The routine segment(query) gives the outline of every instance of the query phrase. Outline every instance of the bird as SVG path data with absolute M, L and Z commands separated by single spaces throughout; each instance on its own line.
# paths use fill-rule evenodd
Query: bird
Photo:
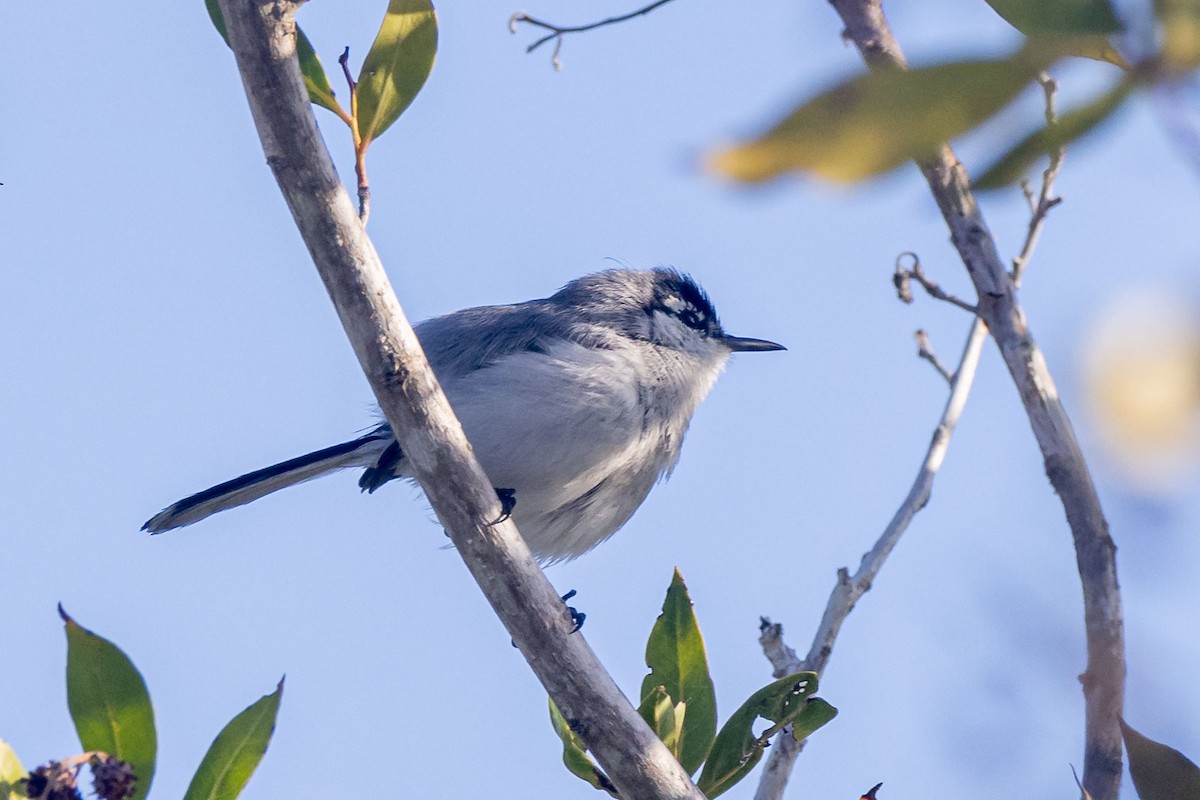
M 469 308 L 421 322 L 414 330 L 484 470 L 535 557 L 544 564 L 573 559 L 609 538 L 632 517 L 656 483 L 668 476 L 677 463 L 692 416 L 734 352 L 784 351 L 776 342 L 727 335 L 708 296 L 693 278 L 673 268 L 633 269 L 621 267 L 578 277 L 547 298 L 512 304 Z M 369 494 L 396 478 L 412 478 L 402 448 L 385 421 L 353 439 L 257 470 L 179 500 L 148 520 L 141 529 L 156 534 L 190 525 L 215 513 L 248 503 L 281 489 L 346 468 L 363 468 L 358 486 Z

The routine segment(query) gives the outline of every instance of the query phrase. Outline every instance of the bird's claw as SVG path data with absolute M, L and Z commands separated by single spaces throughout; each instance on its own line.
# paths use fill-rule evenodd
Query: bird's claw
M 573 627 L 568 633 L 568 635 L 575 633 L 581 629 L 588 615 L 567 604 L 566 609 L 570 616 Z M 564 603 L 578 593 L 573 589 L 564 594 L 561 598 Z M 511 643 L 514 648 L 518 647 L 516 641 L 512 639 Z
M 568 604 L 566 607 L 571 619 L 573 626 L 569 633 L 575 633 L 581 629 L 587 617 L 586 613 L 581 612 Z M 564 604 L 578 593 L 573 589 L 562 596 Z
M 510 519 L 512 512 L 515 508 L 516 502 L 515 490 L 510 488 L 496 488 L 495 492 L 501 504 L 501 511 L 498 517 L 489 523 L 490 526 L 498 525 Z

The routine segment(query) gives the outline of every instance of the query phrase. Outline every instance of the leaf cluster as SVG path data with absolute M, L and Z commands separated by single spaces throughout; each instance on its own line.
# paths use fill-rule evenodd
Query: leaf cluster
M 148 796 L 156 766 L 157 740 L 154 712 L 144 679 L 126 654 L 113 643 L 79 625 L 60 608 L 67 639 L 67 702 L 84 754 L 26 772 L 13 749 L 0 738 L 0 800 L 68 796 L 79 797 L 73 783 L 80 767 L 87 763 L 93 771 L 95 794 L 103 800 L 140 800 Z M 271 738 L 283 690 L 282 679 L 274 692 L 259 699 L 234 717 L 215 738 L 191 780 L 183 800 L 235 800 L 263 757 Z
M 795 673 L 773 682 L 749 696 L 718 731 L 714 685 L 708 669 L 705 647 L 683 577 L 675 570 L 661 612 L 652 629 L 646 648 L 646 663 L 650 670 L 643 681 L 638 712 L 690 775 L 700 770 L 697 786 L 708 798 L 718 797 L 746 776 L 758 763 L 772 736 L 790 726 L 794 739 L 802 741 L 836 716 L 836 709 L 817 696 L 817 674 L 810 672 Z M 563 745 L 563 762 L 569 771 L 593 786 L 618 798 L 617 788 L 588 755 L 585 744 L 551 700 L 550 715 L 552 724 Z M 770 723 L 759 733 L 754 732 L 760 718 Z
M 387 130 L 411 104 L 425 83 L 432 69 L 437 50 L 438 32 L 436 12 L 430 0 L 389 0 L 385 15 L 375 39 L 363 62 L 357 80 L 351 78 L 348 65 L 349 49 L 339 58 L 349 87 L 349 110 L 345 109 L 338 100 L 323 66 L 312 44 L 297 24 L 296 53 L 310 101 L 332 112 L 349 127 L 352 136 L 359 189 L 360 214 L 365 225 L 368 212 L 369 189 L 366 176 L 365 157 L 370 144 Z M 229 46 L 228 32 L 218 0 L 205 0 L 207 11 L 216 30 Z

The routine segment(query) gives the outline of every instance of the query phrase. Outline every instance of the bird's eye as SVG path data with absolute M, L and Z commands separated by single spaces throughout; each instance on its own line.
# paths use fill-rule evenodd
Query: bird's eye
M 673 316 L 688 327 L 701 332 L 708 332 L 710 327 L 710 315 L 678 295 L 672 294 L 663 298 L 659 306 L 662 311 Z
M 687 307 L 679 312 L 678 317 L 685 325 L 698 330 L 702 330 L 706 328 L 706 321 L 702 314 L 694 308 Z

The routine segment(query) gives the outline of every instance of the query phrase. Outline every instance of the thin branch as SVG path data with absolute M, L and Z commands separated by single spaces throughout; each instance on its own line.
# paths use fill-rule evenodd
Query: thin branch
M 921 466 L 908 494 L 871 550 L 863 556 L 858 569 L 852 576 L 846 568 L 839 569 L 836 583 L 806 657 L 802 659 L 782 641 L 782 627 L 764 618 L 760 630 L 760 642 L 777 678 L 798 671 L 810 670 L 822 674 L 832 654 L 841 626 L 861 596 L 869 590 L 877 574 L 914 517 L 928 503 L 934 480 L 944 460 L 954 430 L 961 416 L 974 381 L 987 333 L 985 324 L 977 317 L 973 323 L 956 370 L 950 380 L 950 394 Z M 776 738 L 776 746 L 772 749 L 755 794 L 755 800 L 781 800 L 793 765 L 804 745 L 786 733 Z
M 571 726 L 579 734 L 624 797 L 704 800 L 680 765 L 631 706 L 580 634 L 570 634 L 571 622 L 563 602 L 538 567 L 512 521 L 490 523 L 502 513 L 496 494 L 473 456 L 468 443 L 402 311 L 376 253 L 335 170 L 316 125 L 295 54 L 297 0 L 220 0 L 230 40 L 266 156 L 383 412 L 399 438 L 409 463 L 456 549 L 526 659 Z
M 918 163 L 978 294 L 978 312 L 996 342 L 1019 393 L 1043 457 L 1046 473 L 1063 505 L 1073 537 L 1083 592 L 1088 665 L 1081 678 L 1085 700 L 1085 743 L 1083 785 L 1094 800 L 1117 800 L 1123 766 L 1119 720 L 1123 703 L 1125 672 L 1122 605 L 1117 579 L 1115 549 L 1089 470 L 1043 355 L 1032 336 L 1024 312 L 1016 298 L 1016 284 L 1003 263 L 972 192 L 967 172 L 948 145 L 942 145 L 935 154 Z M 905 60 L 883 14 L 881 0 L 829 0 L 844 24 L 844 37 L 854 43 L 870 69 L 905 69 Z
M 893 281 L 898 293 L 899 298 L 906 303 L 912 303 L 913 299 L 910 284 L 911 279 L 917 281 L 931 297 L 954 305 L 967 311 L 973 315 L 978 313 L 975 306 L 941 289 L 940 285 L 926 276 L 922 269 L 918 256 L 909 250 L 898 256 L 896 260 L 896 269 Z M 902 262 L 907 258 L 911 259 L 912 266 L 907 268 L 903 267 Z
M 1024 271 L 1036 246 L 1049 211 L 1062 202 L 1062 198 L 1053 196 L 1053 186 L 1065 156 L 1065 149 L 1060 146 L 1049 154 L 1049 164 L 1043 173 L 1040 192 L 1035 196 L 1027 181 L 1022 181 L 1022 188 L 1031 210 L 1031 217 L 1024 242 L 1019 255 L 1013 259 L 1011 273 L 1014 284 L 1018 287 L 1022 280 Z M 1048 128 L 1054 128 L 1058 123 L 1056 109 L 1057 82 L 1045 72 L 1039 76 L 1039 82 L 1043 88 L 1045 100 L 1045 116 Z
M 551 61 L 556 71 L 561 69 L 560 55 L 564 34 L 583 32 L 626 21 L 647 14 L 672 0 L 656 0 L 646 6 L 629 13 L 578 26 L 559 26 L 530 16 L 524 12 L 516 12 L 509 18 L 509 32 L 516 33 L 518 23 L 524 23 L 538 27 L 552 32 L 535 41 L 526 48 L 526 53 L 531 53 L 550 40 L 557 40 Z
M 359 218 L 365 228 L 370 214 L 370 192 L 365 165 L 365 155 L 366 149 L 363 144 L 358 123 L 358 106 L 357 83 L 352 76 L 349 67 L 349 49 L 347 45 L 338 60 L 342 68 L 349 90 L 351 110 L 350 115 L 350 127 L 352 132 L 356 174 Z
M 952 373 L 931 349 L 929 337 L 928 333 L 921 328 L 915 332 L 914 337 L 918 346 L 918 357 L 928 361 L 943 378 L 953 387 L 956 373 Z

